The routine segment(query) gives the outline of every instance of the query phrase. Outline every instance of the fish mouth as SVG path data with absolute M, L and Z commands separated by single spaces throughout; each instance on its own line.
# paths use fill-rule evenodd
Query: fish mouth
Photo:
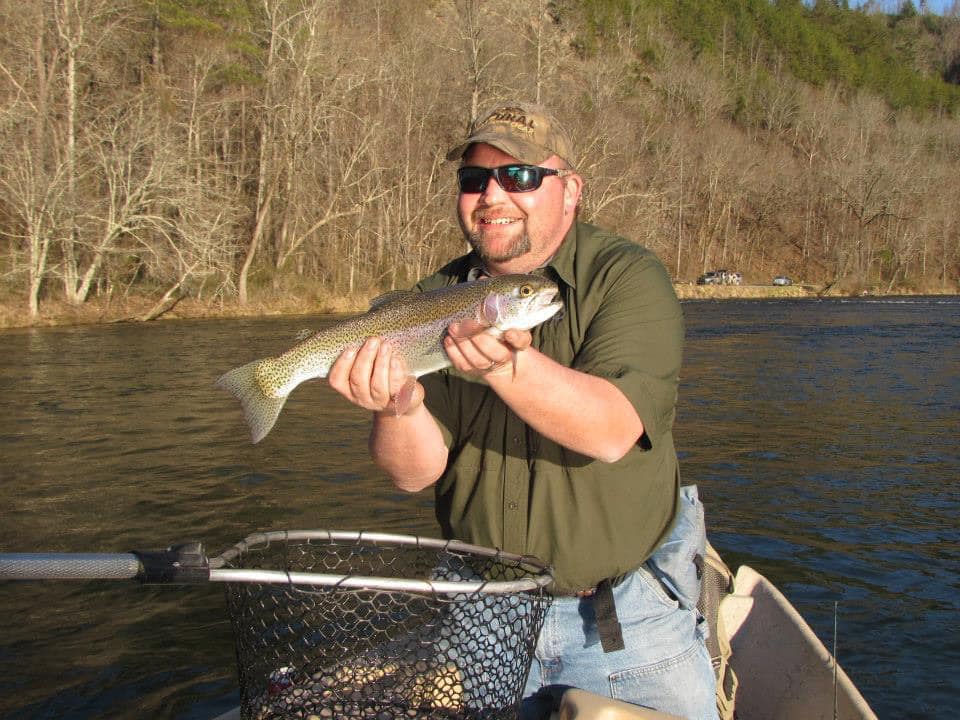
M 562 302 L 558 301 L 549 304 L 545 306 L 545 311 L 548 311 L 547 319 L 551 319 L 553 321 L 559 321 L 564 315 L 564 306 Z
M 531 302 L 531 308 L 542 321 L 552 318 L 556 319 L 562 316 L 563 302 L 557 299 L 560 290 L 556 288 L 547 288 L 538 292 Z

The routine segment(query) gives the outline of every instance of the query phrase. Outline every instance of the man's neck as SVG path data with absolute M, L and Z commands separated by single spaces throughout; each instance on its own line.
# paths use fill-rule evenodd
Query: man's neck
M 560 240 L 551 246 L 548 252 L 539 253 L 535 255 L 531 253 L 499 263 L 491 263 L 483 265 L 483 273 L 489 276 L 494 276 L 510 274 L 524 274 L 531 273 L 546 266 L 556 254 L 563 243 L 565 236 L 561 236 Z

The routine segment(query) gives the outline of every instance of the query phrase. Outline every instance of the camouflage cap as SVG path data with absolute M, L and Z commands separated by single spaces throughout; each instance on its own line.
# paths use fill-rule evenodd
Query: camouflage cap
M 473 143 L 484 143 L 492 146 L 527 164 L 540 164 L 553 155 L 557 155 L 572 167 L 572 145 L 567 134 L 555 119 L 542 106 L 522 103 L 500 104 L 473 122 L 469 136 L 450 150 L 446 156 L 448 160 L 459 160 Z

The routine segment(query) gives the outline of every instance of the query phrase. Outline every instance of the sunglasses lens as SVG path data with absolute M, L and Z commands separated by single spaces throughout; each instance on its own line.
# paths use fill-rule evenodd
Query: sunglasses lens
M 491 176 L 495 178 L 505 192 L 512 193 L 523 193 L 537 190 L 541 185 L 545 176 L 551 174 L 559 174 L 555 171 L 534 165 L 518 165 L 500 166 L 493 169 L 475 166 L 465 166 L 458 169 L 458 180 L 460 192 L 470 194 L 481 193 L 485 191 Z
M 458 179 L 460 192 L 467 193 L 481 193 L 485 190 L 490 177 L 492 173 L 490 169 L 479 167 L 467 166 L 458 169 Z
M 513 193 L 519 193 L 533 191 L 540 186 L 543 177 L 538 166 L 524 165 L 513 165 L 500 168 L 498 179 L 504 190 Z

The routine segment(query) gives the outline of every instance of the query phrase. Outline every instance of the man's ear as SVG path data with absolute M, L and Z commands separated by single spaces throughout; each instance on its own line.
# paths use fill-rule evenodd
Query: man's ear
M 582 195 L 583 181 L 582 177 L 576 173 L 572 173 L 564 178 L 564 215 L 574 213 Z

